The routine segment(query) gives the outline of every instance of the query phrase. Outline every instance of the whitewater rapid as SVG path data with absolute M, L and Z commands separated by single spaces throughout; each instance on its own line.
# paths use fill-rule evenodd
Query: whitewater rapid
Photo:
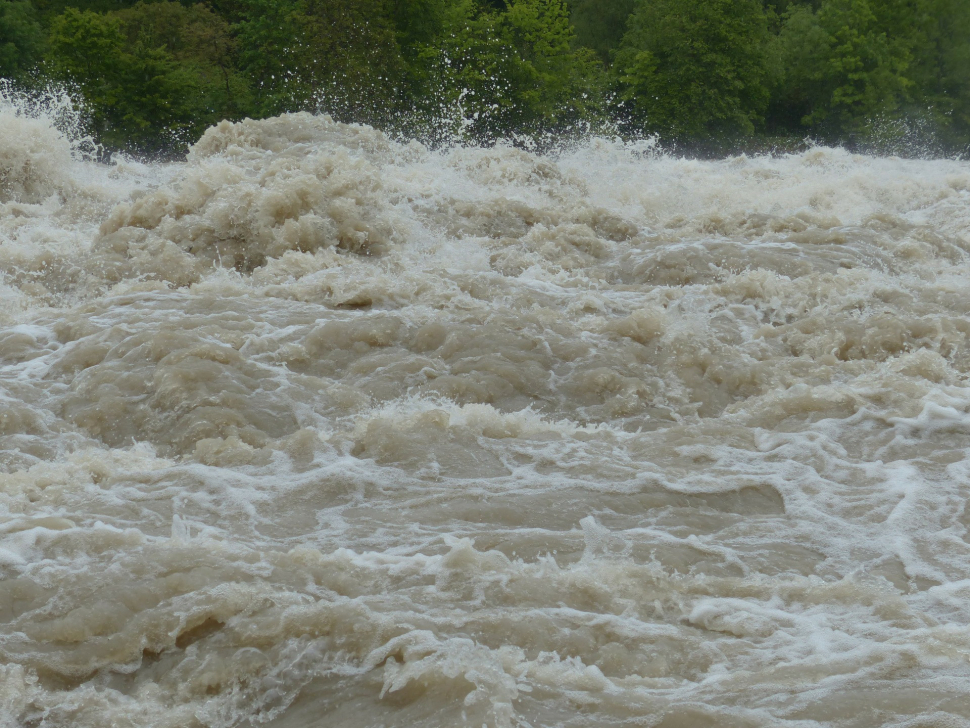
M 697 161 L 603 138 L 543 156 L 507 146 L 434 150 L 307 113 L 212 127 L 180 163 L 95 163 L 45 117 L 26 114 L 0 104 L 0 727 L 136 728 L 373 726 L 970 727 L 970 163 L 864 157 L 824 147 L 793 155 Z

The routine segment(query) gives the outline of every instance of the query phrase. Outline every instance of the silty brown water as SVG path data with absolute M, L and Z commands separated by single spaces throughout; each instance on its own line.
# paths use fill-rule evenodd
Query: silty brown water
M 545 157 L 505 147 L 434 150 L 306 113 L 211 128 L 182 163 L 86 162 L 45 117 L 28 118 L 7 103 L 0 118 L 0 724 L 6 727 L 373 726 L 970 726 L 970 388 L 970 163 L 862 157 L 826 147 L 791 156 L 694 161 L 600 138 Z

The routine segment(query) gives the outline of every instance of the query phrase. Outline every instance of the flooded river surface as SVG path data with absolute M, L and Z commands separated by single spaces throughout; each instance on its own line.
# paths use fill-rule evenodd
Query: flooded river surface
M 432 150 L 307 113 L 211 128 L 181 163 L 88 162 L 46 118 L 23 116 L 8 104 L 0 110 L 0 727 L 9 728 L 607 727 L 970 727 L 970 163 L 866 157 L 824 147 L 793 155 L 697 161 L 660 153 L 649 145 L 595 139 L 550 155 L 508 147 Z

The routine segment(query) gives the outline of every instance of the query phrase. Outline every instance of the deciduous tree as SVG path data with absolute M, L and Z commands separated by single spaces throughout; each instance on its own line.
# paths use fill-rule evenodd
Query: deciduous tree
M 771 46 L 766 17 L 760 0 L 638 0 L 616 58 L 614 72 L 626 111 L 641 128 L 674 139 L 711 139 L 751 134 L 761 121 L 769 99 Z
M 157 151 L 178 142 L 193 141 L 205 119 L 205 110 L 200 105 L 200 81 L 193 69 L 179 64 L 163 46 L 153 47 L 141 38 L 132 43 L 125 37 L 123 20 L 116 15 L 69 9 L 55 18 L 51 28 L 48 67 L 58 77 L 74 82 L 80 87 L 91 110 L 96 131 L 105 142 L 116 147 L 132 147 L 146 151 Z
M 44 39 L 41 27 L 37 20 L 33 5 L 28 0 L 0 0 L 0 77 L 12 78 L 20 75 L 41 59 Z
M 886 30 L 886 17 L 880 18 L 880 10 L 889 11 L 888 4 L 880 7 L 877 0 L 824 0 L 817 12 L 805 7 L 798 7 L 788 14 L 781 34 L 785 71 L 780 99 L 792 112 L 799 114 L 802 125 L 835 133 L 857 129 L 868 120 L 881 113 L 891 112 L 899 107 L 912 83 L 907 75 L 912 59 L 912 29 L 897 25 L 895 34 Z

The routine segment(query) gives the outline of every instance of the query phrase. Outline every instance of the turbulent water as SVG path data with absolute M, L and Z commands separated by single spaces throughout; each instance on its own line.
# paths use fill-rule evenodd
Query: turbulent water
M 210 128 L 182 164 L 94 163 L 45 117 L 20 114 L 8 102 L 0 116 L 0 726 L 90 727 L 651 726 L 693 728 L 733 726 L 970 727 L 970 163 L 859 157 L 827 147 L 787 156 L 694 161 L 604 139 L 545 156 L 509 147 L 433 150 L 307 114 Z

